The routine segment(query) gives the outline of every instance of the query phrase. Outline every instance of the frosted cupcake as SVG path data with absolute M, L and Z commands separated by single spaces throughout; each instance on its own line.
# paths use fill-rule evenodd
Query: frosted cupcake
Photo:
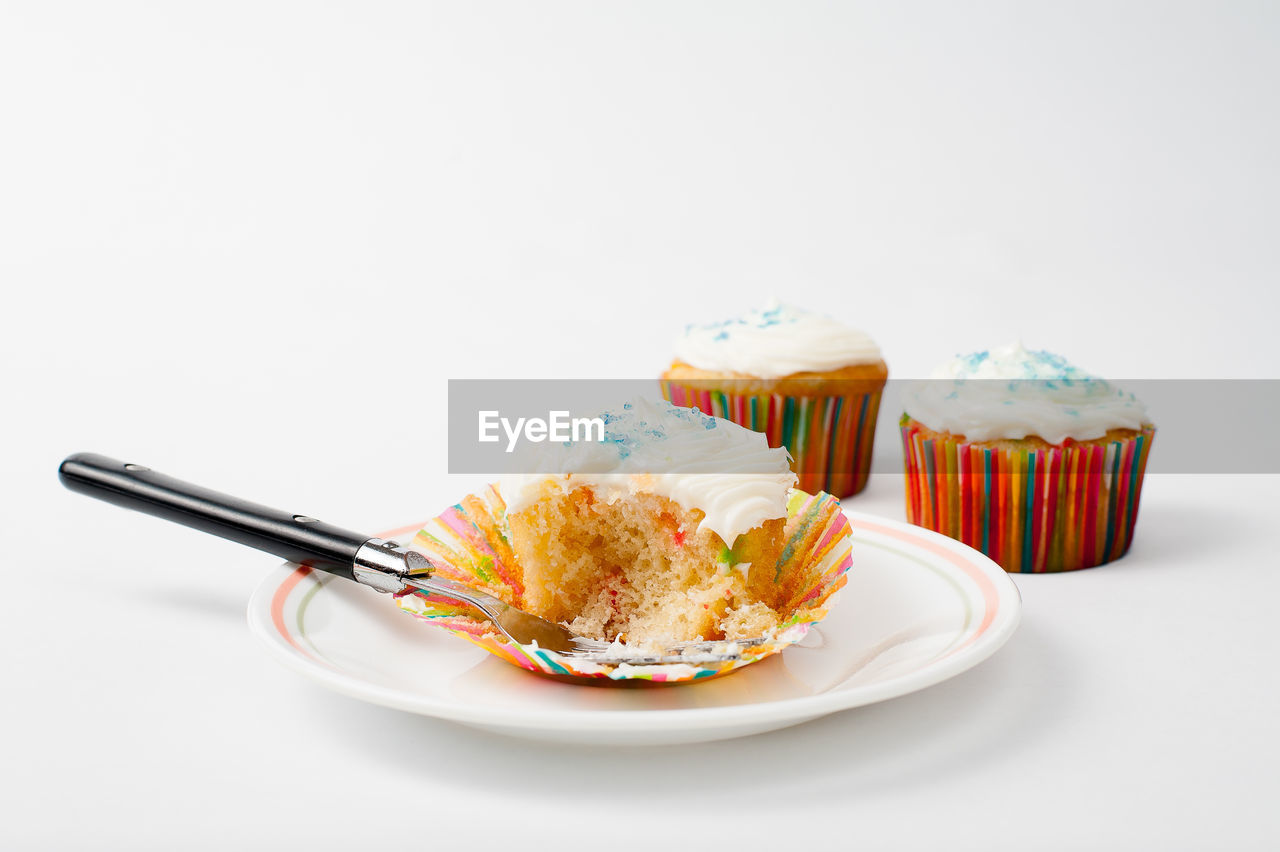
M 1016 344 L 957 357 L 935 371 L 930 381 L 919 383 L 905 394 L 901 429 L 905 453 L 907 517 L 911 522 L 941 532 L 982 551 L 1010 572 L 1055 572 L 1091 567 L 1122 557 L 1132 541 L 1145 466 L 1155 430 L 1147 418 L 1145 406 L 1133 396 L 1047 352 L 1027 350 Z
M 638 400 L 605 415 L 605 440 L 554 447 L 558 457 L 548 457 L 544 468 L 555 472 L 509 476 L 500 481 L 515 564 L 520 566 L 523 608 L 551 621 L 567 623 L 575 634 L 641 645 L 700 639 L 728 639 L 762 636 L 781 626 L 781 614 L 791 611 L 802 576 L 779 570 L 791 489 L 796 480 L 783 450 L 770 448 L 763 436 L 729 422 L 662 402 Z
M 458 598 L 417 589 L 395 596 L 401 609 L 463 637 L 507 662 L 538 673 L 603 682 L 634 679 L 670 683 L 709 679 L 757 662 L 802 640 L 826 614 L 852 563 L 850 524 L 833 495 L 798 492 L 785 450 L 769 447 L 763 435 L 692 409 L 639 399 L 600 415 L 602 430 L 543 445 L 519 464 L 527 473 L 509 476 L 466 497 L 424 525 L 411 542 L 437 575 L 570 627 L 576 635 L 610 641 L 609 661 L 559 654 L 533 644 L 516 644 Z M 644 659 L 677 643 L 701 638 L 718 643 L 712 654 L 694 647 L 656 665 Z
M 870 464 L 878 408 L 888 372 L 878 346 L 868 335 L 827 317 L 777 304 L 731 320 L 705 325 L 690 325 L 675 346 L 675 358 L 661 380 L 663 395 L 675 405 L 693 407 L 765 434 L 771 447 L 785 447 L 791 455 L 802 491 L 825 491 L 838 497 L 853 495 L 865 486 Z

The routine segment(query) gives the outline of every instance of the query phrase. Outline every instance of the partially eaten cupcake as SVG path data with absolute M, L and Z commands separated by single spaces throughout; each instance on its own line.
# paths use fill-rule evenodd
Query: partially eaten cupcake
M 770 448 L 765 436 L 725 420 L 661 402 L 637 401 L 605 414 L 604 441 L 578 441 L 558 448 L 543 467 L 554 472 L 508 476 L 498 485 L 507 509 L 511 544 L 521 577 L 523 609 L 568 626 L 578 635 L 642 646 L 694 640 L 733 639 L 766 635 L 781 624 L 780 609 L 793 599 L 795 579 L 778 573 L 785 537 L 788 492 L 797 483 L 785 449 Z

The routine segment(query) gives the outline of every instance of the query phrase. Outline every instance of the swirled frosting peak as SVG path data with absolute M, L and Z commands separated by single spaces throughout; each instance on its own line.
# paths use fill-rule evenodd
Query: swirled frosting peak
M 1046 351 L 1027 350 L 1019 343 L 959 356 L 935 369 L 930 380 L 917 383 L 905 393 L 904 407 L 908 416 L 930 429 L 964 436 L 972 442 L 1035 436 L 1055 445 L 1069 438 L 1083 441 L 1102 437 L 1111 429 L 1141 429 L 1146 422 L 1146 407 L 1132 395 Z
M 582 440 L 547 446 L 539 453 L 537 472 L 503 477 L 498 485 L 510 512 L 517 512 L 535 502 L 551 486 L 565 493 L 588 484 L 607 499 L 633 493 L 650 493 L 664 496 L 687 509 L 701 509 L 705 516 L 700 523 L 731 547 L 739 535 L 760 525 L 763 521 L 785 517 L 788 491 L 796 482 L 786 449 L 769 447 L 766 436 L 725 420 L 706 415 L 696 409 L 676 407 L 666 402 L 640 399 L 604 413 L 604 441 Z
M 759 310 L 754 310 L 738 318 L 704 325 L 690 325 L 675 346 L 675 355 L 678 360 L 698 369 L 739 373 L 767 379 L 779 378 L 801 372 L 821 372 L 852 365 L 873 364 L 881 361 L 881 353 L 875 342 L 867 335 L 825 316 L 775 302 Z

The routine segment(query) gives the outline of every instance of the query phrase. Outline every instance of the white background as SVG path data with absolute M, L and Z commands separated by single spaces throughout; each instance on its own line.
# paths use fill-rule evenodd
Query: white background
M 61 491 L 54 469 L 73 450 L 101 451 L 278 506 L 372 532 L 433 515 L 481 481 L 446 474 L 443 395 L 448 377 L 656 376 L 685 322 L 717 320 L 776 295 L 870 330 L 897 377 L 921 376 L 946 356 L 1019 338 L 1113 377 L 1278 377 L 1280 6 L 1272 3 L 328 3 L 88 4 L 0 3 L 0 279 L 4 283 L 5 591 L 0 597 L 4 689 L 0 704 L 0 846 L 17 849 L 334 848 L 607 848 L 1130 849 L 1275 848 L 1277 764 L 1275 477 L 1150 477 L 1133 552 L 1118 564 L 1069 576 L 1016 578 L 1025 600 L 1024 624 L 1004 651 L 961 678 L 906 698 L 753 739 L 634 751 L 535 746 L 362 704 L 321 690 L 268 660 L 244 626 L 244 603 L 273 559 Z M 902 519 L 901 478 L 882 474 L 853 506 Z M 1272 440 L 1270 426 L 1223 416 L 1224 440 Z

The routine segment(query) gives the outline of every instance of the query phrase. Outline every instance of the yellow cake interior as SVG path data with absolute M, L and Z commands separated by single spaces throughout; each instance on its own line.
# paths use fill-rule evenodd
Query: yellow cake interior
M 787 584 L 774 576 L 783 542 L 784 519 L 767 520 L 736 539 L 731 549 L 714 533 L 699 526 L 704 514 L 656 494 L 603 492 L 586 483 L 567 492 L 548 485 L 535 501 L 508 516 L 512 543 L 524 590 L 521 607 L 539 616 L 567 625 L 578 635 L 612 641 L 619 638 L 633 646 L 698 640 L 747 638 L 764 635 L 780 624 L 776 609 L 786 598 Z

